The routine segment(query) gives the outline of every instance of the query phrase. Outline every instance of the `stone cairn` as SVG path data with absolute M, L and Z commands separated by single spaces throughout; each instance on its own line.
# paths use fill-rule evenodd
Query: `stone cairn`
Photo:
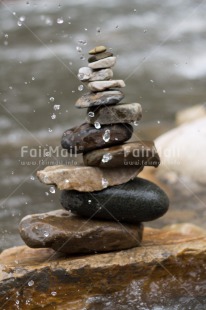
M 136 124 L 141 118 L 142 114 L 141 105 L 137 103 L 119 103 L 124 97 L 123 92 L 117 89 L 125 86 L 124 80 L 112 80 L 113 72 L 111 68 L 115 65 L 116 57 L 103 46 L 97 46 L 89 52 L 88 67 L 79 68 L 78 79 L 85 83 L 90 91 L 77 100 L 76 108 L 87 108 L 87 122 L 64 132 L 61 143 L 63 148 L 67 149 L 70 154 L 83 153 L 84 165 L 74 166 L 66 165 L 50 166 L 36 173 L 42 184 L 55 185 L 62 191 L 61 204 L 65 210 L 58 210 L 46 213 L 30 215 L 23 218 L 20 224 L 20 233 L 22 238 L 28 246 L 35 248 L 51 248 L 58 252 L 70 254 L 85 253 L 94 253 L 126 249 L 138 246 L 142 243 L 143 227 L 142 222 L 155 220 L 160 217 L 167 211 L 169 203 L 167 196 L 158 186 L 137 176 L 145 166 L 159 166 L 160 160 L 153 142 L 140 141 L 124 143 L 131 138 L 133 131 L 132 123 Z

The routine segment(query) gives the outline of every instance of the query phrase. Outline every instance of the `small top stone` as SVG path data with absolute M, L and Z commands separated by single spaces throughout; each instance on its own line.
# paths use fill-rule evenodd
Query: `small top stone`
M 90 50 L 89 53 L 90 55 L 94 55 L 99 53 L 104 52 L 106 51 L 106 47 L 104 46 L 96 46 L 96 47 Z

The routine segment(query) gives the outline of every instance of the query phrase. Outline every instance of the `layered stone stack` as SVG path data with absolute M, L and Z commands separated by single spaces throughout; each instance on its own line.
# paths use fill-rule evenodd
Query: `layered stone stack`
M 119 88 L 126 86 L 123 80 L 112 80 L 113 74 L 112 68 L 116 61 L 116 57 L 103 46 L 98 46 L 89 52 L 88 67 L 79 68 L 78 78 L 85 83 L 90 91 L 77 100 L 76 108 L 87 108 L 87 114 L 86 123 L 74 128 L 69 129 L 64 132 L 61 143 L 63 148 L 67 149 L 70 154 L 83 154 L 84 165 L 74 166 L 65 165 L 48 167 L 37 173 L 38 177 L 43 184 L 55 185 L 62 191 L 61 204 L 66 211 L 60 210 L 42 214 L 30 215 L 23 219 L 20 224 L 20 233 L 24 241 L 31 247 L 50 247 L 59 252 L 70 253 L 93 253 L 126 249 L 140 245 L 142 239 L 143 229 L 142 222 L 155 220 L 167 211 L 169 203 L 167 196 L 158 186 L 146 180 L 137 177 L 138 173 L 146 166 L 158 166 L 160 161 L 153 142 L 140 141 L 124 143 L 132 137 L 133 129 L 131 124 L 140 121 L 142 114 L 141 104 L 137 103 L 119 103 L 125 96 Z

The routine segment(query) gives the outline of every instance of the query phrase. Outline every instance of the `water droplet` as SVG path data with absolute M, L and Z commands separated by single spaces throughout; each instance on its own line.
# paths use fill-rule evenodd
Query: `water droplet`
M 45 192 L 45 195 L 48 196 L 50 194 L 47 192 Z
M 54 97 L 50 97 L 50 99 L 48 99 L 52 102 L 54 102 L 55 98 Z
M 51 116 L 51 119 L 54 119 L 52 120 L 56 119 L 56 114 L 53 113 Z
M 49 237 L 49 232 L 45 231 L 44 230 L 44 234 L 43 232 L 44 237 Z
M 105 163 L 111 160 L 113 156 L 109 153 L 105 153 L 107 154 L 104 154 L 101 161 L 104 163 Z
M 94 124 L 94 125 L 96 129 L 100 129 L 101 128 L 101 124 L 100 123 L 96 121 Z
M 78 46 L 77 45 L 76 50 L 79 52 L 77 53 L 81 53 L 82 52 L 82 48 Z
M 57 104 L 53 106 L 53 108 L 55 111 L 60 109 L 60 105 Z
M 69 183 L 69 180 L 67 179 L 65 179 L 65 183 Z
M 91 204 L 91 200 L 88 200 L 88 204 Z
M 81 84 L 78 88 L 79 91 L 82 91 L 84 88 L 83 84 L 82 86 Z
M 35 180 L 35 177 L 33 176 L 30 177 L 31 180 Z
M 9 86 L 9 89 L 12 90 L 14 88 L 11 86 Z
M 149 30 L 146 29 L 144 29 L 144 33 L 145 33 Z
M 83 45 L 87 45 L 87 41 L 85 40 L 78 40 L 78 43 Z
M 63 18 L 61 17 L 62 18 L 57 18 L 57 23 L 59 24 L 63 24 L 64 22 Z
M 154 83 L 154 80 L 150 80 L 151 83 Z
M 32 77 L 33 82 L 35 79 L 35 77 Z
M 16 14 L 16 12 L 11 13 L 15 16 Z
M 160 121 L 158 119 L 157 124 L 160 124 Z
M 132 10 L 135 12 L 137 12 L 137 9 Z
M 18 300 L 15 301 L 16 305 L 19 305 L 20 301 Z
M 50 26 L 54 24 L 53 23 L 52 18 L 51 20 L 48 16 L 45 21 L 45 24 Z
M 22 26 L 22 22 L 19 20 L 18 20 L 17 24 L 20 28 Z
M 78 77 L 79 80 L 83 80 L 84 76 L 84 74 L 82 73 L 78 73 L 77 77 Z
M 34 285 L 34 281 L 32 280 L 31 279 L 28 283 L 28 287 L 29 285 L 30 287 Z
M 88 114 L 89 117 L 94 117 L 95 116 L 94 112 L 90 111 Z
M 54 291 L 52 292 L 51 293 L 52 296 L 56 296 L 57 294 L 58 293 Z
M 8 34 L 3 35 L 6 37 L 4 38 L 8 38 Z
M 81 55 L 80 58 L 81 60 L 85 60 L 85 59 L 84 55 Z
M 18 19 L 22 22 L 26 21 L 25 20 L 25 16 L 22 16 Z
M 101 32 L 101 28 L 99 27 L 97 27 L 96 30 L 97 33 L 100 33 Z
M 133 124 L 134 126 L 138 126 L 139 124 L 139 122 L 138 121 L 134 121 Z
M 115 28 L 118 29 L 119 27 L 117 24 Z
M 166 93 L 166 90 L 161 91 L 164 93 Z
M 105 178 L 102 178 L 102 184 L 103 188 L 106 188 L 107 187 L 109 183 L 108 182 Z
M 49 190 L 50 193 L 54 194 L 55 192 L 56 191 L 54 186 L 51 186 Z
M 106 143 L 107 142 L 110 140 L 110 130 L 108 129 L 106 129 L 103 135 L 103 139 Z
M 47 129 L 49 130 L 47 131 L 52 132 L 52 129 L 50 128 Z
M 83 29 L 86 31 L 89 29 L 85 28 Z
M 69 64 L 70 65 L 72 66 L 73 63 L 70 61 Z

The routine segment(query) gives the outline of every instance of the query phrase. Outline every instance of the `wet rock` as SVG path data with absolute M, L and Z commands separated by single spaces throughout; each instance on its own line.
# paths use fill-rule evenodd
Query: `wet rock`
M 42 170 L 37 172 L 37 176 L 42 183 L 49 185 L 55 185 L 61 190 L 73 190 L 87 192 L 99 191 L 113 185 L 122 184 L 127 182 L 135 177 L 144 167 L 127 167 L 106 169 L 102 168 L 93 167 L 77 166 L 59 165 L 57 166 L 49 166 Z
M 89 53 L 90 54 L 92 55 L 95 54 L 93 55 L 104 52 L 106 51 L 106 47 L 104 46 L 99 46 L 95 47 L 95 48 L 90 50 Z
M 94 62 L 88 64 L 89 67 L 93 69 L 97 69 L 110 68 L 114 66 L 116 62 L 116 57 L 114 56 L 110 56 L 112 57 L 108 57 Z
M 101 52 L 103 53 L 99 53 L 92 56 L 88 58 L 88 62 L 90 63 L 93 62 L 109 57 L 113 56 L 114 55 L 110 52 Z
M 92 166 L 104 167 L 104 168 L 124 166 L 152 166 L 157 167 L 160 163 L 160 159 L 154 144 L 153 142 L 145 141 L 140 141 L 136 142 L 127 143 L 122 145 L 96 150 L 86 153 L 83 157 L 85 165 Z
M 104 69 L 96 71 L 93 71 L 91 68 L 87 67 L 83 67 L 79 69 L 79 71 L 78 76 L 79 80 L 84 81 L 99 81 L 108 80 L 112 78 L 113 76 L 113 71 L 110 69 Z
M 61 144 L 64 149 L 68 149 L 70 153 L 82 153 L 107 146 L 115 145 L 120 144 L 130 139 L 133 133 L 133 129 L 131 125 L 127 124 L 122 124 L 106 125 L 102 126 L 98 123 L 95 123 L 96 129 L 94 126 L 87 123 L 85 123 L 79 126 L 69 129 L 65 131 L 62 137 Z
M 143 224 L 133 225 L 126 224 L 120 225 L 116 222 L 103 221 L 93 220 L 89 221 L 74 215 L 70 212 L 62 210 L 57 210 L 46 213 L 29 215 L 23 218 L 19 226 L 20 234 L 25 243 L 30 247 L 35 248 L 51 248 L 59 252 L 70 254 L 75 254 L 104 252 L 127 249 L 140 245 L 142 238 L 143 228 Z
M 131 300 L 128 296 L 134 296 L 134 288 L 138 291 L 137 299 L 142 302 L 141 296 L 145 296 L 147 306 L 150 302 L 151 310 L 161 299 L 161 306 L 163 297 L 167 307 L 172 298 L 191 298 L 197 301 L 197 309 L 204 309 L 201 302 L 206 294 L 205 282 L 206 278 L 205 270 L 206 250 L 206 232 L 191 224 L 171 225 L 161 229 L 152 229 L 145 226 L 142 246 L 127 250 L 86 256 L 64 256 L 56 253 L 51 249 L 32 249 L 26 246 L 21 246 L 8 249 L 1 253 L 0 258 L 1 271 L 0 276 L 0 301 L 5 309 L 16 309 L 18 299 L 19 309 L 30 308 L 54 308 L 58 310 L 67 309 L 83 309 L 92 306 L 92 299 L 95 304 L 97 296 L 101 296 L 98 300 L 100 304 L 108 298 L 112 304 L 117 298 L 125 301 L 125 309 L 131 309 Z M 96 309 L 98 305 L 94 304 L 92 309 Z M 136 298 L 134 304 L 134 310 L 137 303 Z M 201 290 L 197 289 L 198 284 Z
M 110 91 L 106 91 L 97 93 L 87 93 L 80 97 L 77 101 L 75 105 L 75 107 L 80 108 L 86 108 L 94 106 L 107 105 L 119 103 L 124 97 L 124 95 L 121 91 L 117 90 L 108 90 Z
M 194 182 L 198 182 L 206 185 L 206 162 L 205 158 L 206 148 L 206 117 L 202 117 L 202 118 L 180 126 L 164 134 L 156 139 L 155 142 L 158 152 L 159 153 L 163 163 L 158 170 L 158 174 L 162 177 L 167 179 L 172 174 L 174 178 L 178 179 L 180 175 Z
M 108 188 L 104 190 L 92 193 L 82 193 L 75 191 L 62 191 L 61 202 L 63 207 L 67 210 L 69 210 L 81 216 L 88 218 L 92 217 L 95 218 L 107 220 L 113 220 L 122 222 L 135 223 L 150 221 L 154 220 L 165 214 L 169 206 L 169 200 L 165 193 L 156 185 L 146 180 L 140 178 L 136 178 L 130 181 L 125 184 Z
M 107 81 L 96 81 L 88 83 L 87 88 L 88 86 L 88 89 L 94 92 L 105 91 L 103 90 L 114 88 L 120 88 L 125 87 L 125 84 L 123 80 L 111 80 Z
M 140 120 L 142 116 L 142 108 L 140 104 L 138 103 L 128 103 L 124 104 L 120 104 L 107 106 L 97 107 L 92 107 L 88 109 L 87 114 L 87 120 L 90 124 L 94 124 L 94 122 L 98 122 L 101 124 L 124 123 L 136 122 Z

